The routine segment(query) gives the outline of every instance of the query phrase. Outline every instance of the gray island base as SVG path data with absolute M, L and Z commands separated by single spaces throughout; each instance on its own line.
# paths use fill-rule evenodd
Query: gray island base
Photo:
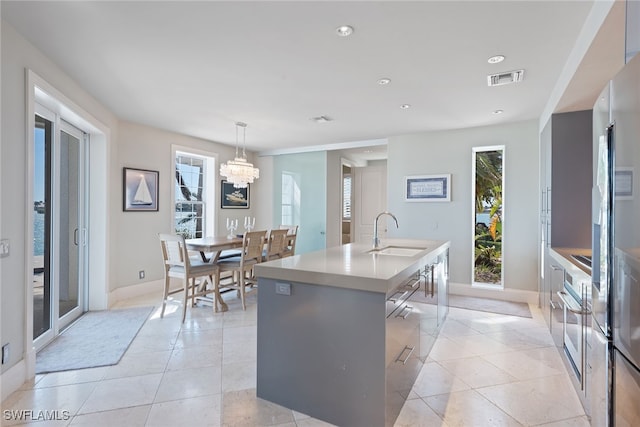
M 449 242 L 421 240 L 389 239 L 381 251 L 372 251 L 369 245 L 351 244 L 260 264 L 255 268 L 258 279 L 257 393 L 258 397 L 339 426 L 392 426 L 429 352 L 447 312 Z

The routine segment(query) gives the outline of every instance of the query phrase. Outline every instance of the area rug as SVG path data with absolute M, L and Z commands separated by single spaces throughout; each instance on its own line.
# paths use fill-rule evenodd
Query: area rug
M 532 316 L 528 304 L 519 302 L 515 302 L 491 299 L 449 294 L 449 306 L 459 308 L 471 310 L 531 318 Z M 411 300 L 424 303 L 437 304 L 436 298 L 425 297 L 423 291 L 418 291 L 412 296 Z
M 45 373 L 112 365 L 117 364 L 152 311 L 154 307 L 137 307 L 134 308 L 87 312 L 71 325 L 52 342 L 39 352 L 36 357 L 36 373 L 40 374 Z

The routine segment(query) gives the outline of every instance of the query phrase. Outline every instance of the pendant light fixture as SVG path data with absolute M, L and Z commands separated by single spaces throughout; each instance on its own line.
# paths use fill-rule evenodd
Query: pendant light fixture
M 253 183 L 255 179 L 259 178 L 259 169 L 253 167 L 253 164 L 247 161 L 245 149 L 246 139 L 246 123 L 240 122 L 236 122 L 236 150 L 234 160 L 229 160 L 226 164 L 222 164 L 220 168 L 220 174 L 225 177 L 227 181 L 233 184 L 235 188 L 247 188 L 248 183 Z M 243 141 L 242 156 L 239 155 L 238 134 L 239 128 L 243 128 Z

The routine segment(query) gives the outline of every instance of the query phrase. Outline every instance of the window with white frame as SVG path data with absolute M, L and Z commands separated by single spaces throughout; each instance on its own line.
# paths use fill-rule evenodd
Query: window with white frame
M 215 179 L 215 158 L 197 153 L 182 151 L 175 151 L 174 190 L 175 209 L 174 214 L 174 228 L 176 233 L 182 235 L 186 238 L 198 238 L 215 235 L 214 221 Z
M 300 219 L 301 199 L 299 184 L 298 183 L 300 178 L 299 175 L 291 172 L 283 171 L 281 176 L 282 180 L 281 195 L 282 193 L 281 204 L 281 224 L 293 225 L 294 224 L 299 224 Z
M 345 175 L 343 178 L 343 219 L 346 220 L 351 220 L 351 184 L 352 180 L 351 175 Z

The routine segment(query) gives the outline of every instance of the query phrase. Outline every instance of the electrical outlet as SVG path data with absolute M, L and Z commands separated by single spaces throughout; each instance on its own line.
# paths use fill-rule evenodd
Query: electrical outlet
M 10 355 L 9 348 L 9 343 L 8 343 L 2 346 L 2 364 L 8 363 Z
M 145 272 L 144 270 L 140 270 L 139 273 L 139 279 L 144 279 L 145 277 Z
M 289 283 L 276 282 L 276 288 L 275 290 L 276 294 L 283 295 L 291 295 L 291 284 Z

